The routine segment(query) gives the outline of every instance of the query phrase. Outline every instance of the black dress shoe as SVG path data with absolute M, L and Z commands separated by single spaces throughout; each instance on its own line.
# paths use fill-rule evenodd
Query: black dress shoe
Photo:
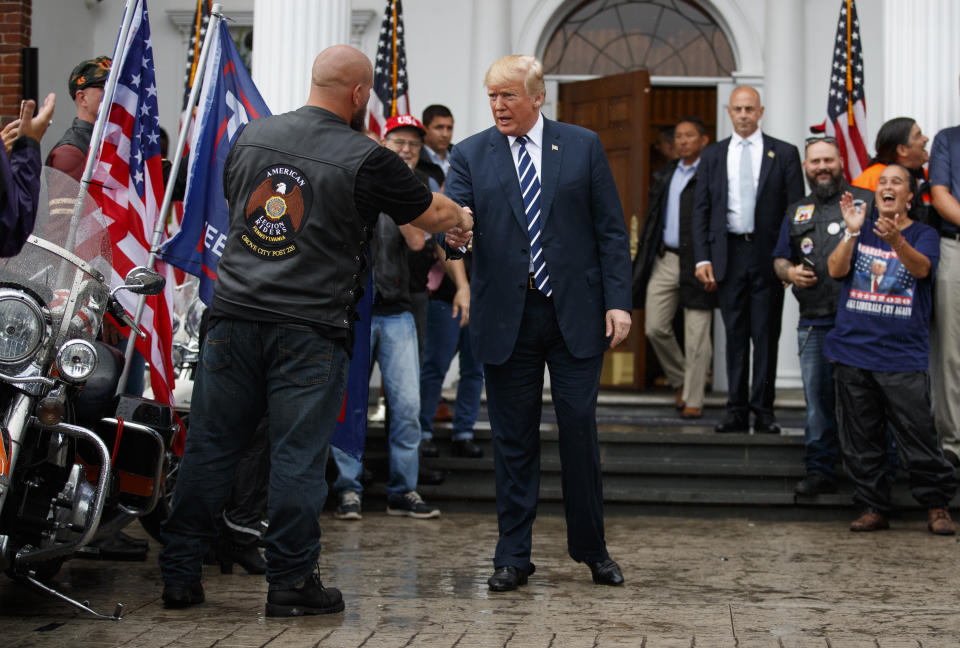
M 451 452 L 452 456 L 456 457 L 475 458 L 481 458 L 483 455 L 483 450 L 471 439 L 462 439 L 452 441 Z
M 827 493 L 833 493 L 837 491 L 837 487 L 834 480 L 820 473 L 812 473 L 807 475 L 799 482 L 795 486 L 795 493 L 805 496 L 814 496 Z
M 615 586 L 619 586 L 624 583 L 624 579 L 617 563 L 608 557 L 607 559 L 601 562 L 593 563 L 588 563 L 595 584 Z
M 188 586 L 169 584 L 165 584 L 162 594 L 162 598 L 165 608 L 170 609 L 176 609 L 185 608 L 195 604 L 203 603 L 205 599 L 202 584 L 198 581 Z
M 219 558 L 220 570 L 222 574 L 232 574 L 234 563 L 238 564 L 249 574 L 266 574 L 266 564 L 255 543 L 243 546 L 230 543 L 223 543 L 219 550 Z
M 495 568 L 493 575 L 488 580 L 488 586 L 491 591 L 509 591 L 516 590 L 518 586 L 527 584 L 529 575 L 535 571 L 535 567 L 531 562 L 530 571 L 523 571 L 513 566 L 503 566 Z
M 753 426 L 755 434 L 775 434 L 779 435 L 781 432 L 781 428 L 772 417 L 756 417 Z
M 731 417 L 729 416 L 714 427 L 715 433 L 746 433 L 749 429 L 748 420 L 735 417 Z
M 421 456 L 428 458 L 435 458 L 439 456 L 439 449 L 433 439 L 421 439 L 419 447 Z
M 421 466 L 418 473 L 418 483 L 424 485 L 437 485 L 443 483 L 445 479 L 445 473 L 440 470 L 435 470 Z

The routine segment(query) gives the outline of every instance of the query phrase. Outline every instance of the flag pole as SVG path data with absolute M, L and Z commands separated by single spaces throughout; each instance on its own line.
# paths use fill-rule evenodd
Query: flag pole
M 157 221 L 155 227 L 146 268 L 153 269 L 156 260 L 158 248 L 164 229 L 166 220 L 172 201 L 172 197 L 180 166 L 191 120 L 187 119 L 181 125 L 177 144 Z M 216 3 L 212 8 L 206 34 L 201 49 L 197 68 L 184 114 L 191 115 L 198 100 L 208 57 L 212 38 L 222 20 L 222 4 Z M 125 350 L 125 358 L 122 372 L 117 385 L 117 395 L 124 392 L 135 345 L 130 343 L 134 335 L 132 331 Z M 146 295 L 139 295 L 133 321 L 139 325 L 145 304 Z
M 123 66 L 117 65 L 117 58 L 124 48 L 133 19 L 133 6 L 138 0 L 126 0 L 123 20 L 113 56 L 111 60 L 111 65 L 104 91 L 92 133 L 84 169 L 81 177 L 80 188 L 75 204 L 67 240 L 67 249 L 72 249 L 80 219 L 83 213 L 83 207 L 87 197 L 90 179 L 93 172 L 100 143 L 108 118 L 107 112 L 112 103 L 119 77 L 119 69 Z

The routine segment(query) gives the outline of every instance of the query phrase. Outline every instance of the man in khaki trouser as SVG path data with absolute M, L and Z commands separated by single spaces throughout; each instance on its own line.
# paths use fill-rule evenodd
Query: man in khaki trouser
M 683 418 L 701 418 L 705 386 L 712 356 L 711 325 L 713 309 L 716 304 L 715 285 L 709 293 L 694 275 L 695 261 L 693 253 L 691 219 L 693 209 L 697 170 L 701 150 L 710 141 L 703 124 L 696 116 L 681 119 L 674 129 L 675 151 L 680 157 L 660 170 L 655 178 L 634 271 L 634 303 L 645 308 L 645 333 L 653 348 L 671 386 L 676 389 L 676 406 Z M 681 351 L 673 330 L 673 322 L 678 306 L 683 306 L 685 350 Z

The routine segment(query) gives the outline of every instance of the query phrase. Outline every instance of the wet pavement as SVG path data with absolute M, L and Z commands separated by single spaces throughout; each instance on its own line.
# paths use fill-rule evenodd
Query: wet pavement
M 716 519 L 648 516 L 625 511 L 608 510 L 607 535 L 610 553 L 622 566 L 627 583 L 620 588 L 594 586 L 588 569 L 566 556 L 564 522 L 556 507 L 540 515 L 535 526 L 533 559 L 538 568 L 528 585 L 509 593 L 489 593 L 486 584 L 497 531 L 492 507 L 476 507 L 425 521 L 385 516 L 381 504 L 367 502 L 363 520 L 350 522 L 324 518 L 324 549 L 321 559 L 325 583 L 344 590 L 347 611 L 333 616 L 267 620 L 262 613 L 267 588 L 262 576 L 221 575 L 217 566 L 204 567 L 205 604 L 173 612 L 162 607 L 155 544 L 146 563 L 70 560 L 51 584 L 106 613 L 119 601 L 125 605 L 123 621 L 95 621 L 28 587 L 0 576 L 0 627 L 5 645 L 77 648 L 111 646 L 138 648 L 194 646 L 241 647 L 462 647 L 561 648 L 606 646 L 669 647 L 923 647 L 960 645 L 960 594 L 957 571 L 958 538 L 929 535 L 921 519 L 893 520 L 891 530 L 869 534 L 850 534 L 844 522 L 777 522 L 739 518 Z M 147 537 L 137 525 L 129 533 Z

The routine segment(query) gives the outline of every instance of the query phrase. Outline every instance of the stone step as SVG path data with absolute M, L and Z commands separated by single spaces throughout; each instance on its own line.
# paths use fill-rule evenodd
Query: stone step
M 784 431 L 779 435 L 743 433 L 717 435 L 712 428 L 725 414 L 725 395 L 708 395 L 703 418 L 693 421 L 680 419 L 673 405 L 673 393 L 663 392 L 600 394 L 597 416 L 605 503 L 695 511 L 727 508 L 731 510 L 790 509 L 790 515 L 797 519 L 822 517 L 821 511 L 852 509 L 852 485 L 841 477 L 838 493 L 804 498 L 794 494 L 793 487 L 803 475 L 803 444 L 804 406 L 801 392 L 780 396 L 775 413 Z M 441 456 L 421 459 L 423 467 L 445 473 L 444 483 L 417 487 L 425 498 L 455 506 L 457 502 L 491 502 L 496 498 L 490 425 L 484 405 L 475 427 L 475 441 L 485 453 L 481 459 L 451 457 L 452 422 L 436 422 L 435 437 Z M 551 503 L 561 502 L 559 432 L 547 393 L 540 426 L 541 470 L 540 501 Z M 388 464 L 386 432 L 382 422 L 369 422 L 365 461 L 375 480 L 366 489 L 371 496 L 384 496 Z M 920 508 L 911 496 L 906 475 L 899 474 L 893 489 L 896 507 L 911 510 Z

